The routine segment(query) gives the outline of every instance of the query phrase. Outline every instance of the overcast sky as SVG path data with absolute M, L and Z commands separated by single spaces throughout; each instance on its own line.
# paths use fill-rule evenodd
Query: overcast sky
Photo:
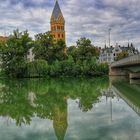
M 66 22 L 66 31 L 67 45 L 74 45 L 78 38 L 84 37 L 90 38 L 95 45 L 103 47 L 106 41 L 108 45 L 108 29 L 111 28 L 111 44 L 115 44 L 116 42 L 122 45 L 128 44 L 128 41 L 133 42 L 135 46 L 140 48 L 140 38 L 139 40 L 140 34 L 140 0 L 58 0 Z M 54 6 L 55 0 L 0 0 L 0 35 L 8 34 L 12 32 L 14 29 L 18 28 L 22 31 L 28 29 L 28 30 L 32 37 L 37 33 L 44 32 L 50 30 L 50 19 L 52 11 Z

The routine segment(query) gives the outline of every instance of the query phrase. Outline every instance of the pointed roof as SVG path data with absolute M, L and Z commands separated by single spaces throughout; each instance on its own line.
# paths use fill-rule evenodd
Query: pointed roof
M 60 17 L 58 16 L 62 16 L 63 18 L 63 15 L 60 8 L 58 1 L 56 0 L 54 8 L 52 13 L 52 17 L 56 20 Z

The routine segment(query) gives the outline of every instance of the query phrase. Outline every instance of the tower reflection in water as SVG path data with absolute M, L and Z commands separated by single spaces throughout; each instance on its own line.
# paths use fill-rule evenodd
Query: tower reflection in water
M 86 112 L 92 109 L 94 104 L 98 102 L 99 102 L 99 97 L 101 96 L 100 91 L 100 89 L 107 89 L 108 87 L 108 79 L 106 78 L 99 78 L 95 79 L 88 79 L 90 80 L 82 79 L 63 79 L 45 80 L 41 79 L 33 80 L 4 80 L 0 81 L 0 116 L 6 118 L 7 115 L 10 119 L 15 121 L 17 126 L 31 125 L 33 117 L 37 117 L 41 119 L 48 119 L 53 121 L 53 126 L 55 133 L 56 136 L 58 140 L 63 140 L 66 134 L 66 133 L 68 126 L 68 99 L 71 99 L 77 101 L 76 99 L 78 99 L 78 105 L 77 105 L 80 109 L 81 111 Z

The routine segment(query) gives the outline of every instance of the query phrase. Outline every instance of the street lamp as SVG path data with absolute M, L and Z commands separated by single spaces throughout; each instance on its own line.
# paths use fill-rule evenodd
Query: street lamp
M 110 42 L 111 36 L 110 38 L 111 33 L 111 29 L 110 27 L 108 31 L 109 33 L 109 49 L 110 47 Z

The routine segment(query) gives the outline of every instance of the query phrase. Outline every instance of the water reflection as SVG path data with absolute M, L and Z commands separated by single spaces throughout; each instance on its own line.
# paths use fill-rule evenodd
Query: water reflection
M 83 78 L 74 79 L 70 78 L 64 79 L 35 79 L 13 80 L 0 80 L 0 85 L 0 140 L 9 140 L 13 139 L 28 140 L 47 140 L 45 139 L 54 140 L 54 139 L 61 140 L 71 140 L 75 139 L 80 140 L 94 139 L 103 140 L 118 140 L 139 139 L 140 135 L 139 133 L 140 127 L 140 119 L 139 115 L 140 105 L 139 99 L 140 99 L 140 81 L 129 81 L 123 77 L 110 77 L 110 79 L 104 77 L 102 78 L 85 79 Z
M 100 90 L 104 88 L 104 90 L 108 88 L 108 78 L 97 78 L 95 79 L 87 79 L 89 80 L 83 79 L 50 79 L 46 80 L 42 79 L 22 80 L 1 80 L 0 83 L 0 114 L 3 118 L 7 118 L 7 117 L 15 121 L 17 126 L 27 125 L 31 125 L 32 121 L 32 118 L 37 117 L 41 119 L 48 119 L 53 121 L 53 126 L 55 133 L 56 136 L 58 140 L 63 140 L 65 136 L 68 126 L 68 99 L 76 100 L 74 101 L 82 112 L 86 112 L 92 109 L 94 105 L 95 104 L 99 102 L 99 97 L 101 97 Z
M 105 97 L 109 97 L 113 98 L 114 96 L 118 98 L 118 99 L 120 98 L 124 100 L 140 117 L 140 81 L 138 80 L 131 80 L 129 81 L 127 77 L 122 76 L 118 76 L 116 77 L 110 77 L 110 85 L 108 89 L 104 91 L 103 89 L 102 94 L 103 95 L 107 96 Z

